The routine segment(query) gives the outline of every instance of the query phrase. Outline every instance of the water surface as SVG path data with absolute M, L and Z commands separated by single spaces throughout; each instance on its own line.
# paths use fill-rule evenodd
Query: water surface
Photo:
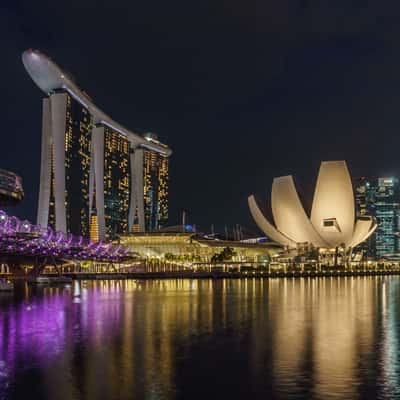
M 0 294 L 0 399 L 118 399 L 281 399 L 385 399 L 400 398 L 400 277 L 345 277 L 340 278 L 280 279 L 119 281 L 77 282 L 68 287 L 19 287 L 14 294 Z

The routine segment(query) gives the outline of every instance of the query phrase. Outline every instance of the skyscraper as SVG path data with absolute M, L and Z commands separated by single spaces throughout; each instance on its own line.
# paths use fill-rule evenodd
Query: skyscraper
M 104 135 L 104 202 L 106 229 L 106 233 L 109 237 L 113 237 L 117 232 L 126 232 L 128 228 L 128 217 L 130 197 L 130 148 L 129 141 L 122 135 L 105 126 Z
M 393 177 L 386 177 L 369 180 L 362 178 L 355 184 L 357 211 L 358 216 L 372 215 L 376 218 L 377 224 L 377 228 L 374 234 L 365 242 L 358 247 L 368 255 L 378 258 L 389 255 L 392 255 L 400 251 L 399 231 L 399 201 L 400 191 L 398 179 Z
M 43 100 L 42 162 L 41 175 L 41 187 L 39 201 L 39 207 L 43 210 L 37 222 L 44 226 L 51 225 L 59 230 L 87 236 L 89 232 L 89 178 L 90 174 L 92 118 L 87 109 L 78 102 L 66 91 L 58 91 Z
M 374 200 L 375 188 L 371 182 L 364 177 L 360 177 L 354 181 L 354 188 L 356 207 L 356 212 L 357 218 L 362 218 L 368 216 L 375 216 L 374 207 Z M 375 232 L 366 240 L 359 244 L 356 248 L 360 251 L 366 256 L 375 256 L 376 253 L 375 248 Z
M 90 192 L 92 200 L 90 204 L 91 209 L 96 211 L 98 222 L 99 237 L 103 238 L 112 239 L 116 237 L 119 233 L 125 233 L 129 231 L 129 215 L 131 198 L 131 194 L 134 190 L 131 180 L 131 146 L 129 141 L 126 136 L 111 128 L 102 124 L 98 124 L 93 130 L 93 165 L 94 175 L 90 182 Z
M 144 170 L 144 213 L 146 229 L 150 231 L 154 231 L 164 226 L 168 219 L 168 191 L 169 171 L 168 158 L 161 154 L 153 151 L 145 150 L 144 153 L 144 162 L 143 166 Z M 148 133 L 144 135 L 147 140 L 157 142 L 159 143 L 155 134 Z
M 86 236 L 98 236 L 100 240 L 117 238 L 118 234 L 130 232 L 135 223 L 141 231 L 156 229 L 164 223 L 168 215 L 168 161 L 171 151 L 167 146 L 159 142 L 155 136 L 144 137 L 133 132 L 120 125 L 96 107 L 88 96 L 50 59 L 38 51 L 29 50 L 23 53 L 23 64 L 34 81 L 47 95 L 43 102 L 43 116 L 41 169 L 38 214 L 38 224 L 45 226 L 50 225 L 60 231 Z
M 18 204 L 24 197 L 24 192 L 22 184 L 22 180 L 19 176 L 12 172 L 0 169 L 0 205 L 4 206 L 8 206 Z
M 354 188 L 356 207 L 356 213 L 357 217 L 361 217 L 365 215 L 369 215 L 370 209 L 369 210 L 370 204 L 370 183 L 365 177 L 361 177 L 354 181 Z
M 399 180 L 393 177 L 386 178 L 378 178 L 376 183 L 373 207 L 375 212 L 375 216 L 377 220 L 378 226 L 375 235 L 375 245 L 376 257 L 380 258 L 385 255 L 390 255 L 399 252 L 399 184 Z

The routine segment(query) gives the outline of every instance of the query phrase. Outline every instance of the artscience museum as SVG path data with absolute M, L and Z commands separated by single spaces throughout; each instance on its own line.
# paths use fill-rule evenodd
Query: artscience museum
M 356 219 L 354 195 L 350 175 L 345 161 L 325 161 L 321 163 L 315 189 L 310 217 L 306 212 L 301 202 L 291 175 L 278 177 L 273 180 L 271 196 L 271 208 L 274 224 L 268 221 L 257 204 L 253 194 L 248 199 L 249 207 L 252 215 L 259 228 L 272 240 L 290 249 L 305 245 L 319 249 L 336 249 L 340 248 L 346 252 L 363 242 L 373 233 L 377 226 L 374 218 L 368 216 Z

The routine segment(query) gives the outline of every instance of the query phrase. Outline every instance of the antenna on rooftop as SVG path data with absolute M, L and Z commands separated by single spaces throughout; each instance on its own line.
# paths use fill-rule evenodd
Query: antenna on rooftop
M 186 212 L 187 211 L 183 210 L 182 215 L 182 232 L 185 233 L 186 219 Z

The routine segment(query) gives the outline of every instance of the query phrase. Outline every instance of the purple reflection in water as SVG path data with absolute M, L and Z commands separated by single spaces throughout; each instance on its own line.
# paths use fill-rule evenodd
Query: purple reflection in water
M 104 291 L 100 288 L 89 291 L 78 282 L 74 282 L 73 287 L 36 289 L 36 295 L 22 301 L 17 304 L 10 302 L 0 309 L 0 386 L 6 387 L 9 380 L 13 379 L 10 372 L 23 369 L 22 363 L 36 364 L 42 367 L 52 363 L 65 352 L 72 351 L 72 347 L 80 342 L 84 344 L 86 340 L 96 338 L 100 340 L 104 337 L 117 332 L 120 324 L 120 307 L 112 306 L 112 302 L 104 302 Z M 107 296 L 109 300 L 119 300 L 118 292 L 111 291 L 112 296 Z M 8 300 L 4 296 L 1 300 Z

